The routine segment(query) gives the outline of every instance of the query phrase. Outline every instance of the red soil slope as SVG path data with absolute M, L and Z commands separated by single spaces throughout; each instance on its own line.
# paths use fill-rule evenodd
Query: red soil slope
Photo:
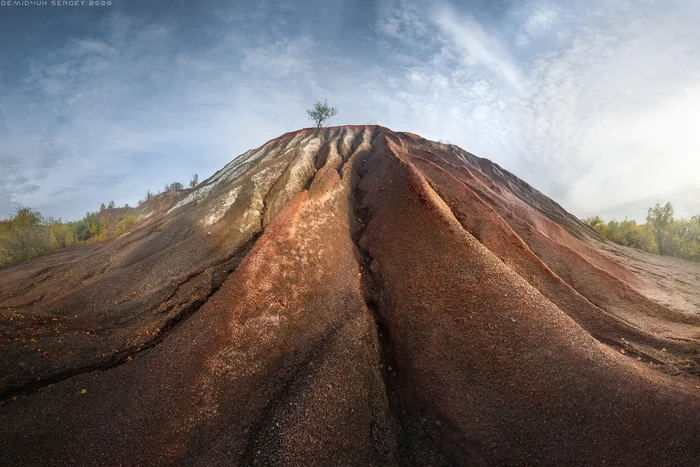
M 548 198 L 497 165 L 456 148 L 380 127 L 360 126 L 289 132 L 239 157 L 200 186 L 154 211 L 142 225 L 111 243 L 76 248 L 0 271 L 0 465 L 108 464 L 295 465 L 697 465 L 700 454 L 700 265 L 646 254 L 609 244 Z

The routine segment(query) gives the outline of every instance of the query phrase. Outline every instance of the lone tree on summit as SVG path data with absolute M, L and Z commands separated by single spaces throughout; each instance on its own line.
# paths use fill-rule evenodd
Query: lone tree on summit
M 318 128 L 322 127 L 324 122 L 337 114 L 337 109 L 329 106 L 326 100 L 325 99 L 323 103 L 318 100 L 314 106 L 314 110 L 307 110 L 307 113 L 310 119 L 313 120 Z

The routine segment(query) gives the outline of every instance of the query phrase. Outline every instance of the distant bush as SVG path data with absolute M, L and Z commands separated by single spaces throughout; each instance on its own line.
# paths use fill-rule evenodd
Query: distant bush
M 115 227 L 114 232 L 114 236 L 116 237 L 120 236 L 125 233 L 132 229 L 137 223 L 136 217 L 126 214 L 118 221 Z
M 42 217 L 39 212 L 28 207 L 19 206 L 10 218 L 0 221 L 0 266 L 15 262 L 24 261 L 47 253 L 50 249 L 51 238 L 50 233 L 44 226 Z
M 166 183 L 164 187 L 164 192 L 179 191 L 184 189 L 184 185 L 180 182 L 174 182 L 170 184 Z

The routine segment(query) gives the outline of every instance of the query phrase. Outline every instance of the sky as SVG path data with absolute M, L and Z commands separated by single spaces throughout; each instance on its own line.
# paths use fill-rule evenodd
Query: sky
M 112 0 L 103 5 L 48 3 L 0 0 L 0 217 L 9 216 L 20 203 L 57 218 L 76 220 L 110 200 L 134 206 L 147 190 L 156 192 L 172 181 L 187 183 L 195 172 L 202 181 L 238 155 L 288 131 L 311 126 L 305 110 L 324 98 L 339 111 L 330 124 L 379 124 L 396 131 L 411 131 L 429 139 L 448 141 L 504 167 L 549 196 L 576 216 L 644 220 L 648 207 L 671 200 L 678 217 L 700 214 L 700 4 L 697 0 L 589 0 L 585 2 L 488 0 L 458 1 L 385 0 L 374 2 L 337 0 L 251 1 L 208 1 Z

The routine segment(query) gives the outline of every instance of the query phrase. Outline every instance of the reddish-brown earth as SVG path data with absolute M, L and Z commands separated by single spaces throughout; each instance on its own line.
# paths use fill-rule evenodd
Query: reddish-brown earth
M 507 465 L 699 465 L 700 453 L 700 264 L 651 255 L 608 243 L 551 200 L 499 166 L 455 147 L 375 126 L 349 126 L 288 133 L 242 155 L 193 191 L 149 201 L 145 218 L 137 228 L 112 242 L 75 248 L 0 271 L 0 465 Z

